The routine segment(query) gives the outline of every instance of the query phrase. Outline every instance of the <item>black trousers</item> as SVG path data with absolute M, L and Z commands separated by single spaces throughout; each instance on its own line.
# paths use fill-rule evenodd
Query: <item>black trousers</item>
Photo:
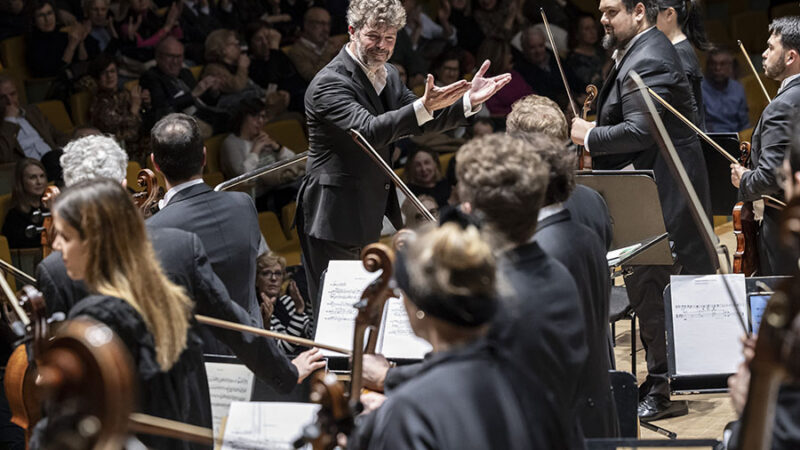
M 780 238 L 780 216 L 781 212 L 771 207 L 766 207 L 763 218 L 758 231 L 758 236 L 759 276 L 791 275 L 796 267 L 796 263 L 786 254 L 791 252 L 784 251 L 781 247 Z
M 680 273 L 681 265 L 675 264 L 671 266 L 637 266 L 630 275 L 625 277 L 626 288 L 631 305 L 639 319 L 640 338 L 645 349 L 648 375 L 640 395 L 660 395 L 668 398 L 670 394 L 668 375 L 668 364 L 666 348 L 665 306 L 663 300 L 663 293 L 670 280 L 670 276 Z M 635 339 L 635 335 L 630 338 Z

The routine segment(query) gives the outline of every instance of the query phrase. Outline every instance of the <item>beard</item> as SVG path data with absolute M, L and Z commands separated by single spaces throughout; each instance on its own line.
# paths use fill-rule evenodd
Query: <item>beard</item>
M 374 70 L 382 66 L 391 56 L 391 52 L 378 49 L 379 48 L 365 49 L 357 38 L 355 41 L 356 54 L 363 64 L 370 70 Z
M 771 79 L 776 79 L 786 70 L 786 66 L 785 61 L 783 53 L 776 63 L 769 65 L 765 62 L 763 65 L 765 75 Z
M 605 50 L 615 49 L 617 48 L 618 40 L 614 34 L 611 32 L 604 35 L 601 42 L 602 46 Z

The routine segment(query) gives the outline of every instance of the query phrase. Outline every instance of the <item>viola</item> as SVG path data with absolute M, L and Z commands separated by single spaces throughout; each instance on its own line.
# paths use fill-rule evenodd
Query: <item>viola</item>
M 157 212 L 158 201 L 163 197 L 163 189 L 158 185 L 156 174 L 149 169 L 141 169 L 137 175 L 137 184 L 141 191 L 137 192 L 132 195 L 135 204 L 142 214 L 145 220 Z
M 595 85 L 589 84 L 586 88 L 586 92 L 587 96 L 583 103 L 581 119 L 587 120 L 591 105 L 597 96 L 599 91 Z M 578 146 L 578 166 L 579 170 L 583 170 L 587 168 L 591 169 L 591 156 L 584 146 Z
M 746 276 L 753 276 L 757 272 L 759 264 L 758 253 L 758 239 L 757 237 L 758 225 L 755 219 L 752 202 L 737 202 L 734 207 L 732 212 L 733 218 L 734 236 L 736 237 L 737 247 L 734 253 L 734 258 L 733 273 L 742 273 Z M 751 146 L 749 142 L 743 141 L 740 145 L 741 157 L 740 155 L 739 163 L 744 166 L 748 164 L 750 156 Z

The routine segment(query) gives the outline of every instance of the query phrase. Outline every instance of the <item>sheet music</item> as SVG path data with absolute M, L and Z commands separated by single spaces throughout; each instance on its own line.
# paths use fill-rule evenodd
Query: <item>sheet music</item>
M 293 444 L 302 434 L 302 428 L 313 422 L 321 405 L 308 403 L 268 402 L 233 402 L 230 407 L 224 435 L 222 450 L 253 450 L 257 449 L 278 450 L 285 450 L 294 449 Z
M 205 362 L 211 405 L 214 435 L 219 436 L 221 419 L 229 414 L 230 403 L 240 401 L 249 401 L 252 395 L 254 375 L 246 366 L 240 364 Z
M 380 272 L 369 273 L 363 266 L 361 261 L 348 260 L 342 261 L 330 261 L 325 277 L 320 304 L 320 312 L 314 340 L 326 344 L 352 350 L 355 319 L 357 312 L 353 305 L 358 302 L 365 287 L 379 276 Z M 341 354 L 323 350 L 321 351 L 327 356 L 341 356 Z
M 671 295 L 675 370 L 678 375 L 726 374 L 735 372 L 737 365 L 743 360 L 740 341 L 743 331 L 722 279 L 726 278 L 743 320 L 747 321 L 746 287 L 744 274 L 693 276 L 671 276 Z
M 377 347 L 383 355 L 390 359 L 422 359 L 424 355 L 432 350 L 431 345 L 426 341 L 416 336 L 411 328 L 402 299 L 393 297 L 388 299 L 385 306 L 382 328 Z

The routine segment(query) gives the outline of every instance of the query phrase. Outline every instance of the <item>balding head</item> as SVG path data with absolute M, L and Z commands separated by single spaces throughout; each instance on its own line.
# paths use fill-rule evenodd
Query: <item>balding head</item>
M 548 59 L 548 55 L 546 47 L 545 48 L 546 37 L 543 31 L 539 28 L 531 26 L 526 29 L 523 33 L 521 43 L 524 57 L 533 64 L 538 65 L 544 65 Z
M 303 36 L 318 46 L 323 46 L 329 37 L 330 33 L 331 17 L 327 10 L 320 7 L 313 7 L 308 9 L 304 16 L 303 32 Z
M 156 48 L 156 60 L 158 69 L 170 76 L 177 78 L 183 66 L 184 54 L 184 45 L 174 37 L 170 36 L 161 41 Z

